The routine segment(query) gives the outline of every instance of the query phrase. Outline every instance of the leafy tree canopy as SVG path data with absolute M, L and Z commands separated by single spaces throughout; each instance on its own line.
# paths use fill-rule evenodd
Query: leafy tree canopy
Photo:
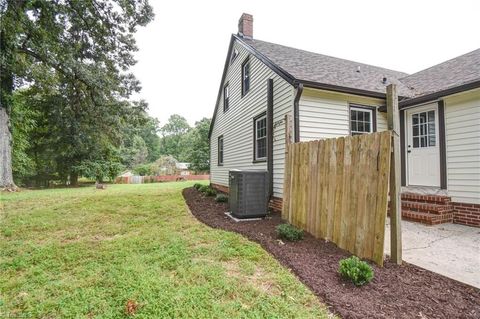
M 145 110 L 146 103 L 129 103 L 128 99 L 132 93 L 140 90 L 140 84 L 128 70 L 135 62 L 133 54 L 137 49 L 133 36 L 138 26 L 144 26 L 153 19 L 153 12 L 147 0 L 60 0 L 54 1 L 32 0 L 2 0 L 0 4 L 1 19 L 0 24 L 0 109 L 7 110 L 7 115 L 12 114 L 12 107 L 22 104 L 15 102 L 13 92 L 20 87 L 28 87 L 29 114 L 37 121 L 35 132 L 38 138 L 32 148 L 39 149 L 43 146 L 57 143 L 58 147 L 41 153 L 35 162 L 45 162 L 40 166 L 50 169 L 44 174 L 56 173 L 75 182 L 79 169 L 87 164 L 102 161 L 120 164 L 120 156 L 117 147 L 123 143 L 123 131 L 129 124 L 127 119 Z M 23 137 L 27 133 L 18 129 L 14 145 L 19 147 L 19 152 L 14 153 L 14 159 L 20 171 L 30 165 L 21 154 L 26 148 Z M 12 184 L 9 178 L 10 161 L 7 155 L 0 162 L 0 186 Z M 0 143 L 0 154 L 11 154 L 10 143 Z M 145 149 L 138 138 L 135 146 L 141 149 L 137 156 L 145 156 Z M 20 116 L 26 109 L 13 114 Z M 11 137 L 6 133 L 6 140 Z

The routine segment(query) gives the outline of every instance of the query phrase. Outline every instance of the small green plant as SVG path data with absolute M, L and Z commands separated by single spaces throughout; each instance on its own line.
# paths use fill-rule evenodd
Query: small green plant
M 303 234 L 304 236 L 303 230 L 299 229 L 294 226 L 290 224 L 281 224 L 276 227 L 276 229 L 277 233 L 280 238 L 290 241 L 297 241 L 303 239 Z
M 205 190 L 204 194 L 207 196 L 213 196 L 217 195 L 217 191 L 211 187 L 209 187 Z
M 211 187 L 207 185 L 202 185 L 200 186 L 199 186 L 198 190 L 203 193 L 205 193 L 207 190 L 208 189 Z
M 214 196 L 218 193 L 217 192 L 215 189 L 208 185 L 202 185 L 198 190 L 207 196 Z
M 339 262 L 339 272 L 341 276 L 345 279 L 350 280 L 357 286 L 361 286 L 370 282 L 374 278 L 374 273 L 372 267 L 367 263 L 360 260 L 357 256 L 354 256 L 344 259 Z
M 196 189 L 199 190 L 203 185 L 199 183 L 196 183 L 192 186 Z
M 14 234 L 13 233 L 11 229 L 4 229 L 3 231 L 3 235 L 6 237 L 10 237 Z
M 215 199 L 216 201 L 217 202 L 224 203 L 228 202 L 228 196 L 224 194 L 218 194 Z

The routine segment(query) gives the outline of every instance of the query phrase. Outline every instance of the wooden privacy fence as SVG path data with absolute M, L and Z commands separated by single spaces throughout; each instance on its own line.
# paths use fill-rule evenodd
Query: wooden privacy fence
M 391 131 L 385 132 L 307 142 L 296 143 L 288 145 L 284 181 L 284 189 L 282 217 L 292 224 L 305 230 L 318 238 L 322 238 L 333 242 L 338 246 L 360 257 L 372 260 L 378 264 L 383 266 L 385 223 L 387 213 L 391 155 Z

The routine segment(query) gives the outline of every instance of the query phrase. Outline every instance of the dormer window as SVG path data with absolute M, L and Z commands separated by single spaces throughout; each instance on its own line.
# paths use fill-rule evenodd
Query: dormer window
M 224 112 L 226 112 L 229 108 L 229 85 L 228 83 L 224 86 L 223 93 L 223 103 L 224 101 L 223 108 Z
M 231 54 L 230 60 L 230 64 L 232 64 L 238 55 L 239 53 L 237 49 L 234 49 L 232 53 Z
M 250 71 L 250 62 L 248 58 L 243 62 L 242 67 L 242 96 L 244 96 L 249 91 L 250 87 L 250 76 L 251 78 Z

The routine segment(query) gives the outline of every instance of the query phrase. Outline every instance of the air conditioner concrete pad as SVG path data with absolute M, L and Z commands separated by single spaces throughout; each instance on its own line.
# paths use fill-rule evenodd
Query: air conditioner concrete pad
M 264 219 L 262 218 L 242 218 L 242 219 L 234 217 L 231 212 L 225 212 L 224 214 L 226 215 L 236 222 L 241 222 L 252 221 L 256 221 Z

